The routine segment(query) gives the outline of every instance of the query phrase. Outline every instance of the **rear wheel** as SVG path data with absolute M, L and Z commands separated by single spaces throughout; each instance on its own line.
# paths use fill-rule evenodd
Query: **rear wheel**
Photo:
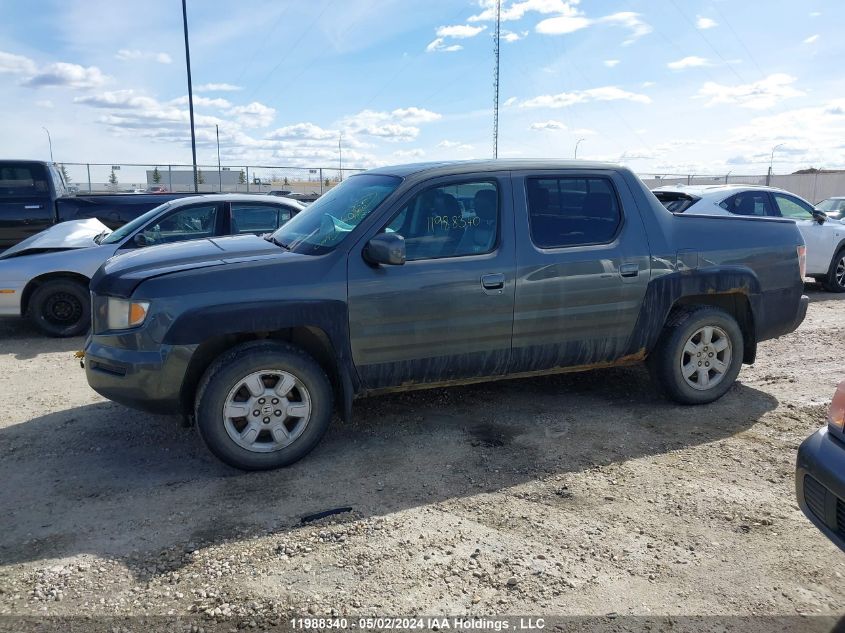
M 224 354 L 209 367 L 199 387 L 196 400 L 196 424 L 199 432 L 211 452 L 227 464 L 245 470 L 266 470 L 289 465 L 300 459 L 313 449 L 329 426 L 333 409 L 333 394 L 328 377 L 314 359 L 297 347 L 282 343 L 262 341 L 244 344 Z
M 41 284 L 33 293 L 29 303 L 28 313 L 31 320 L 43 333 L 54 337 L 70 337 L 85 333 L 90 325 L 90 298 L 87 287 L 81 283 L 70 279 L 55 279 Z
M 686 308 L 672 315 L 663 332 L 656 348 L 648 359 L 653 379 L 657 384 L 671 399 L 684 404 L 706 404 L 719 398 L 730 389 L 740 371 L 743 353 L 743 335 L 735 319 L 723 310 L 708 306 Z
M 827 276 L 822 281 L 823 287 L 830 292 L 845 292 L 845 248 L 841 248 L 836 254 L 833 259 Z

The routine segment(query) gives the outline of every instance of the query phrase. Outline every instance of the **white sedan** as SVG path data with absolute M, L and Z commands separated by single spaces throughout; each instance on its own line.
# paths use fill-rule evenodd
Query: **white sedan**
M 62 222 L 0 253 L 0 316 L 28 316 L 39 329 L 51 336 L 74 336 L 87 331 L 90 321 L 90 300 L 88 284 L 94 273 L 107 259 L 137 249 L 167 243 L 225 235 L 271 233 L 305 207 L 295 200 L 243 194 L 216 194 L 181 198 L 166 202 L 112 232 L 97 219 Z
M 656 188 L 652 192 L 668 210 L 677 213 L 704 215 L 735 215 L 788 218 L 795 220 L 805 242 L 807 251 L 807 275 L 822 283 L 825 288 L 832 292 L 845 292 L 845 224 L 840 220 L 829 217 L 798 196 L 774 187 L 746 185 L 677 185 Z

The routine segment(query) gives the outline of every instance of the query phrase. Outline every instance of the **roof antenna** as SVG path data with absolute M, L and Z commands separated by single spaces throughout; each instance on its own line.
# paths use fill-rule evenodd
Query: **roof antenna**
M 501 0 L 497 0 L 496 23 L 494 38 L 494 54 L 495 60 L 494 83 L 493 137 L 493 147 L 494 159 L 498 157 L 498 134 L 499 112 L 499 90 L 500 56 L 500 34 L 501 12 Z

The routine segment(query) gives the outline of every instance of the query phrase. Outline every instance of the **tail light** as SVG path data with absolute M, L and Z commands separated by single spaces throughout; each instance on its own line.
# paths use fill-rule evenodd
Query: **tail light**
M 800 278 L 803 280 L 806 275 L 806 246 L 801 245 L 797 247 L 798 260 L 799 264 Z
M 839 385 L 835 394 L 828 413 L 828 424 L 842 433 L 845 426 L 845 379 Z

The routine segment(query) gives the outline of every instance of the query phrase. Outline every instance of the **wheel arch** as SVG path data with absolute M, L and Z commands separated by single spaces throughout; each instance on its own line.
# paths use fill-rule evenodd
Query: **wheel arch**
M 36 289 L 49 281 L 60 280 L 68 280 L 75 281 L 83 285 L 87 288 L 90 282 L 90 278 L 80 273 L 69 271 L 56 271 L 43 274 L 33 278 L 27 284 L 22 292 L 21 299 L 21 316 L 25 316 L 28 312 L 31 298 Z

